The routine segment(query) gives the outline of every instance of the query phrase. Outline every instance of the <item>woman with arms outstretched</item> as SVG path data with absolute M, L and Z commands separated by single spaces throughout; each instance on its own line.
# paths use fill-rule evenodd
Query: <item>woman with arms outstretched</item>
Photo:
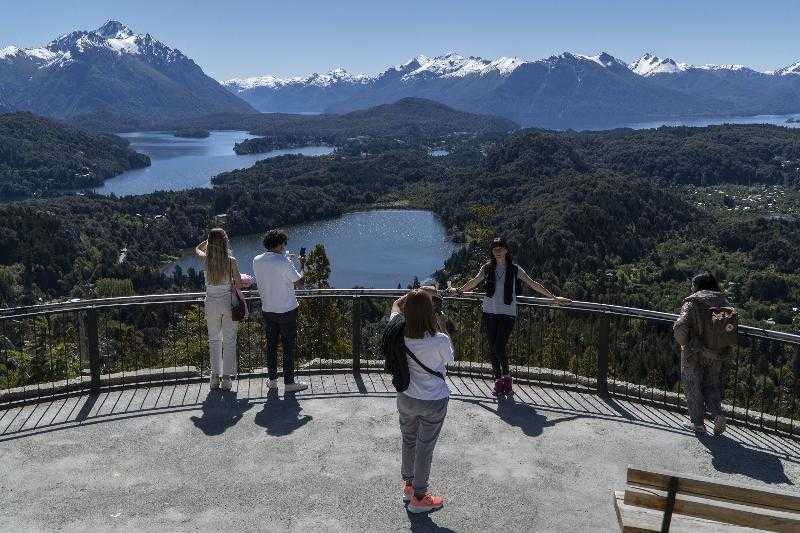
M 495 384 L 493 395 L 512 394 L 512 385 L 506 347 L 515 323 L 517 312 L 517 289 L 518 281 L 523 282 L 535 291 L 551 299 L 558 304 L 567 303 L 571 300 L 557 297 L 540 283 L 532 279 L 520 266 L 513 262 L 513 258 L 505 239 L 498 237 L 491 242 L 489 249 L 489 259 L 474 278 L 455 291 L 459 293 L 471 291 L 483 281 L 485 282 L 485 294 L 482 305 L 482 325 L 488 340 L 490 361 L 493 369 Z

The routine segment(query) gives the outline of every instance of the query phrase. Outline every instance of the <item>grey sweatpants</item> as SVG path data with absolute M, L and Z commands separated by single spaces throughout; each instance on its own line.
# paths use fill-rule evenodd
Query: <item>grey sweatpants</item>
M 448 398 L 437 400 L 421 400 L 410 397 L 401 392 L 397 396 L 397 405 L 402 436 L 402 451 L 401 474 L 404 481 L 410 481 L 416 494 L 427 492 L 433 452 L 447 412 Z
M 706 410 L 713 418 L 721 413 L 722 388 L 721 375 L 722 363 L 719 358 L 712 359 L 688 350 L 684 350 L 681 356 L 681 382 L 687 401 L 690 418 L 693 424 L 699 425 L 703 423 Z

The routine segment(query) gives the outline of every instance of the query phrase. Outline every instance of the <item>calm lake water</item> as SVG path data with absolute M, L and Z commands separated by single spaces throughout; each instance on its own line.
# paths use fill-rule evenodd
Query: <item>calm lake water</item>
M 286 228 L 289 238 L 288 249 L 296 254 L 302 246 L 310 249 L 319 242 L 324 245 L 331 264 L 330 284 L 337 288 L 350 288 L 357 286 L 372 288 L 396 288 L 399 284 L 404 287 L 411 283 L 416 275 L 424 283 L 458 247 L 447 238 L 444 226 L 431 212 L 416 210 L 378 210 L 350 213 L 335 219 L 299 225 Z M 241 271 L 252 274 L 252 259 L 264 251 L 262 234 L 232 238 L 232 246 L 239 263 Z M 193 251 L 188 251 L 177 263 L 186 272 L 188 268 L 201 269 Z M 171 264 L 164 271 L 171 274 L 176 264 Z
M 800 118 L 800 114 L 791 114 L 787 115 L 763 115 L 749 116 L 727 117 L 702 117 L 645 122 L 633 123 L 620 126 L 636 129 L 646 129 L 657 128 L 663 126 L 679 126 L 704 127 L 712 125 L 727 124 L 770 124 L 783 126 L 791 128 L 796 128 L 800 127 L 800 123 L 787 123 L 786 121 L 791 118 L 795 119 Z
M 140 132 L 120 134 L 130 141 L 132 148 L 149 156 L 152 164 L 147 168 L 131 170 L 105 181 L 103 186 L 93 189 L 97 193 L 105 195 L 115 194 L 119 196 L 145 194 L 161 190 L 178 190 L 211 186 L 210 179 L 220 173 L 252 166 L 256 161 L 287 154 L 302 154 L 311 156 L 326 155 L 333 151 L 332 147 L 322 146 L 270 151 L 266 153 L 240 156 L 233 151 L 234 144 L 253 137 L 245 131 L 213 131 L 207 139 L 176 138 L 171 132 Z

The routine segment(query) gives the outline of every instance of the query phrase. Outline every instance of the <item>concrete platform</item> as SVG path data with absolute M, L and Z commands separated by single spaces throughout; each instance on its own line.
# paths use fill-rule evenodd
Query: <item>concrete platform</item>
M 627 464 L 681 471 L 757 485 L 768 484 L 794 490 L 800 482 L 800 443 L 734 427 L 723 437 L 700 441 L 681 427 L 685 420 L 681 415 L 629 402 L 603 400 L 591 394 L 538 387 L 520 387 L 515 401 L 498 403 L 489 395 L 490 383 L 479 380 L 452 378 L 452 401 L 433 464 L 431 487 L 446 498 L 446 508 L 429 515 L 408 515 L 399 498 L 399 433 L 393 395 L 386 376 L 366 373 L 360 380 L 343 374 L 311 377 L 312 389 L 297 395 L 268 394 L 262 379 L 242 380 L 233 393 L 210 392 L 207 384 L 152 386 L 59 400 L 0 412 L 0 529 L 10 531 L 208 530 L 253 531 L 613 531 L 616 527 L 610 491 L 623 488 Z

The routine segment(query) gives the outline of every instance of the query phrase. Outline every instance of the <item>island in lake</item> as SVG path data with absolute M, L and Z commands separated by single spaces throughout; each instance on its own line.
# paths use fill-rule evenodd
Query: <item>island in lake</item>
M 175 137 L 186 138 L 195 138 L 202 139 L 210 137 L 210 133 L 208 130 L 197 128 L 187 128 L 185 129 L 180 129 L 175 132 Z

